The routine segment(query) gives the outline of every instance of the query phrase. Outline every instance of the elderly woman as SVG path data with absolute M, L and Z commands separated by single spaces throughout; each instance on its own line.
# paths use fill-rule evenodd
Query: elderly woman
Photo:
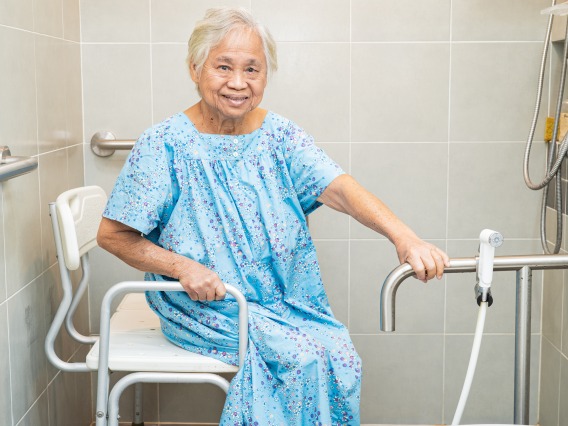
M 305 217 L 323 203 L 354 218 L 393 241 L 401 262 L 410 262 L 420 280 L 441 277 L 448 258 L 444 252 L 418 238 L 382 202 L 359 185 L 313 143 L 313 139 L 292 121 L 259 107 L 269 75 L 277 66 L 275 43 L 267 30 L 243 9 L 210 9 L 194 30 L 189 41 L 188 69 L 202 99 L 196 104 L 146 131 L 137 141 L 117 181 L 100 225 L 98 244 L 131 265 L 146 272 L 149 280 L 179 280 L 186 292 L 149 292 L 146 299 L 161 319 L 163 334 L 180 347 L 233 364 L 237 364 L 237 303 L 225 295 L 224 282 L 233 284 L 245 294 L 250 306 L 249 328 L 250 340 L 245 365 L 233 379 L 221 418 L 221 425 L 359 425 L 361 363 L 344 326 L 333 317 L 324 289 L 313 244 Z

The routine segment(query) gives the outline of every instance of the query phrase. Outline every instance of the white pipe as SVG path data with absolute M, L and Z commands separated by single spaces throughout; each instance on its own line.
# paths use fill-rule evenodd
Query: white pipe
M 464 384 L 457 408 L 452 422 L 452 426 L 460 424 L 461 419 L 467 400 L 473 379 L 479 354 L 487 309 L 487 302 L 481 302 L 479 307 L 478 316 L 474 339 L 473 345 L 468 368 Z

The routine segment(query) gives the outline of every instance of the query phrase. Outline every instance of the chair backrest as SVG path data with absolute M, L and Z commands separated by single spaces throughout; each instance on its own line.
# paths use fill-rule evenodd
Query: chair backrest
M 97 245 L 96 237 L 101 218 L 102 213 L 106 205 L 107 197 L 103 189 L 97 186 L 87 186 L 68 190 L 57 197 L 55 204 L 60 232 L 65 264 L 69 270 L 75 270 L 79 268 L 81 256 Z

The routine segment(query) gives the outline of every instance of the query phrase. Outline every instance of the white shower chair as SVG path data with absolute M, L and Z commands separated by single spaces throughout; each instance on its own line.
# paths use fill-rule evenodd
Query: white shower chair
M 161 334 L 159 319 L 145 302 L 143 291 L 184 291 L 178 282 L 162 282 L 140 281 L 122 282 L 112 286 L 106 293 L 101 304 L 100 336 L 83 336 L 73 326 L 73 315 L 89 283 L 90 273 L 87 253 L 96 246 L 96 235 L 107 198 L 105 192 L 98 186 L 89 186 L 70 190 L 63 193 L 49 205 L 63 290 L 63 297 L 46 337 L 45 348 L 49 360 L 57 368 L 64 371 L 85 372 L 98 371 L 96 418 L 96 426 L 118 425 L 118 408 L 120 396 L 126 387 L 135 384 L 135 412 L 140 412 L 141 383 L 211 383 L 227 391 L 230 383 L 218 373 L 235 373 L 239 368 L 208 357 L 195 354 L 175 346 Z M 55 340 L 64 322 L 71 337 L 82 343 L 94 345 L 84 362 L 66 362 L 56 354 L 54 346 Z M 239 365 L 242 367 L 248 344 L 248 308 L 244 296 L 234 286 L 226 285 L 228 293 L 236 299 L 239 307 Z M 74 295 L 70 272 L 80 267 L 84 273 Z M 120 371 L 129 373 L 117 382 L 109 393 L 109 375 L 111 371 Z M 111 315 L 111 304 L 118 296 L 124 296 L 115 313 Z M 136 415 L 133 424 L 143 425 L 141 417 Z

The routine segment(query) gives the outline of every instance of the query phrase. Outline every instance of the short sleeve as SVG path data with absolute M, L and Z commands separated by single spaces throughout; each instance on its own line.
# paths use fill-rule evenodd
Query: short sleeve
M 302 129 L 291 122 L 285 133 L 285 144 L 286 148 L 285 157 L 288 168 L 292 181 L 303 211 L 307 215 L 322 205 L 317 199 L 334 179 L 340 175 L 345 173 L 338 164 L 331 159 L 323 150 L 315 145 L 313 138 Z
M 173 196 L 172 192 L 174 179 L 172 175 L 173 168 L 170 164 L 166 147 L 163 141 L 163 134 L 150 129 L 139 138 L 129 155 L 117 180 L 110 196 L 103 217 L 118 221 L 135 229 L 146 235 L 156 228 L 172 208 Z

